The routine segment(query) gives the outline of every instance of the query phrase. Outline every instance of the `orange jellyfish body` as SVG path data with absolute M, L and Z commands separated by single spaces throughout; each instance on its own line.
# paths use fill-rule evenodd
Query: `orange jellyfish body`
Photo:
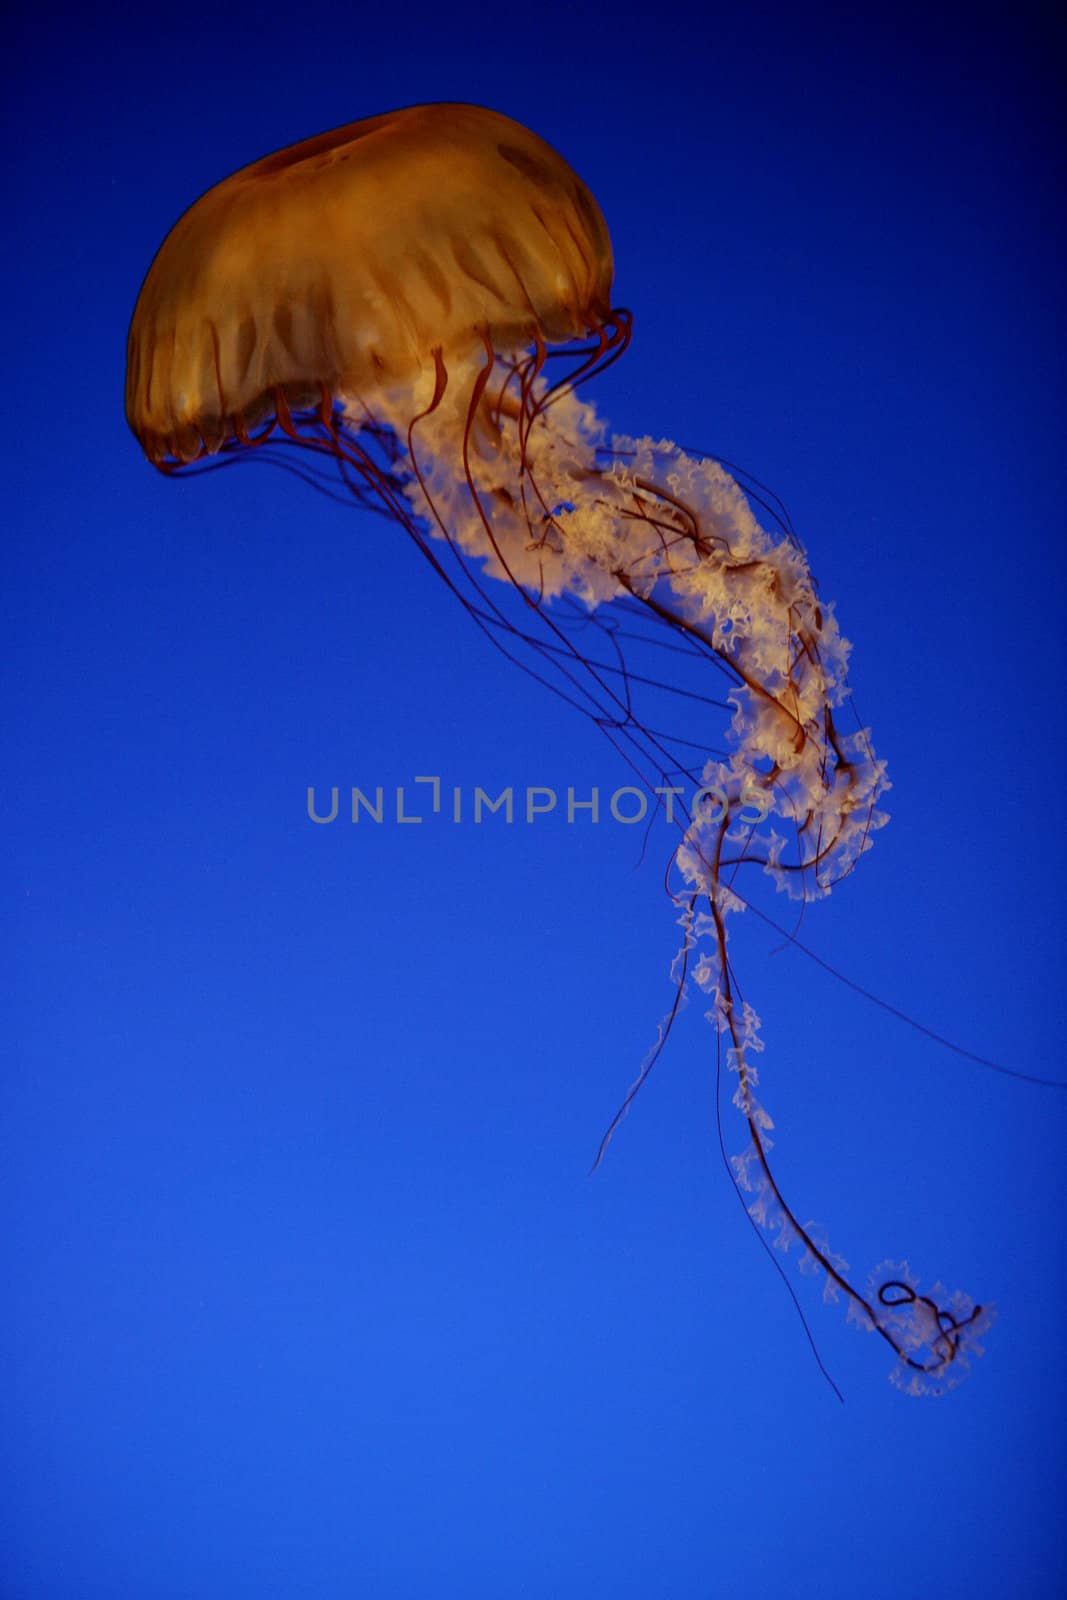
M 359 396 L 406 384 L 434 363 L 434 352 L 463 353 L 486 342 L 498 351 L 571 340 L 602 328 L 609 316 L 613 263 L 607 226 L 591 193 L 558 154 L 533 133 L 503 115 L 472 106 L 437 104 L 376 116 L 305 141 L 241 169 L 201 197 L 176 223 L 150 266 L 128 334 L 127 419 L 149 459 L 158 465 L 183 465 L 242 437 L 266 414 L 321 403 L 323 396 Z

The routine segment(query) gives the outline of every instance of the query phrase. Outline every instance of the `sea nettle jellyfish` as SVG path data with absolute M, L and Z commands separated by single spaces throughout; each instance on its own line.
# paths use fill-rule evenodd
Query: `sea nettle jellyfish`
M 893 1378 L 910 1394 L 939 1392 L 962 1377 L 991 1311 L 937 1285 L 924 1293 L 905 1263 L 884 1262 L 861 1287 L 813 1224 L 803 1224 L 778 1185 L 769 1160 L 771 1119 L 757 1096 L 758 1015 L 740 996 L 729 952 L 730 921 L 746 904 L 740 885 L 758 868 L 797 903 L 819 899 L 852 870 L 886 817 L 878 807 L 888 781 L 864 728 L 841 729 L 848 649 L 830 607 L 820 600 L 802 547 L 764 492 L 745 492 L 724 465 L 652 439 L 615 437 L 579 391 L 627 348 L 632 318 L 613 306 L 610 234 L 594 197 L 559 155 L 527 129 L 487 109 L 441 103 L 374 117 L 300 143 L 240 170 L 203 196 L 178 221 L 149 267 L 128 334 L 127 418 L 149 461 L 166 473 L 275 454 L 320 483 L 324 464 L 349 497 L 402 525 L 491 642 L 596 722 L 679 830 L 667 879 L 682 930 L 674 1003 L 623 1109 L 654 1064 L 689 984 L 702 990 L 748 1140 L 730 1170 L 756 1224 L 783 1249 L 792 1245 L 858 1324 L 877 1333 L 894 1352 Z

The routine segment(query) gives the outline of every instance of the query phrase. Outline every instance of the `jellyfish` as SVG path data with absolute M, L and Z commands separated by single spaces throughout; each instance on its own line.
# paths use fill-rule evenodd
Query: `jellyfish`
M 149 462 L 166 474 L 188 474 L 251 459 L 273 459 L 403 528 L 491 645 L 596 724 L 674 828 L 666 885 L 680 931 L 671 1008 L 597 1155 L 597 1162 L 665 1045 L 684 997 L 698 990 L 715 1037 L 716 1082 L 729 1073 L 745 1143 L 726 1166 L 756 1228 L 823 1280 L 825 1296 L 892 1349 L 892 1378 L 909 1394 L 941 1393 L 965 1375 L 993 1311 L 937 1283 L 924 1293 L 905 1261 L 886 1261 L 863 1283 L 781 1191 L 771 1163 L 771 1117 L 760 1098 L 760 1018 L 739 988 L 730 947 L 731 925 L 751 902 L 748 880 L 760 871 L 802 910 L 849 876 L 885 821 L 886 770 L 865 727 L 848 723 L 848 646 L 810 571 L 805 552 L 772 495 L 723 463 L 656 438 L 613 435 L 586 395 L 590 381 L 627 350 L 632 315 L 612 304 L 613 260 L 609 229 L 591 192 L 549 144 L 506 116 L 470 105 L 433 103 L 373 117 L 302 142 L 241 169 L 196 200 L 164 240 L 143 281 L 128 336 L 126 417 Z

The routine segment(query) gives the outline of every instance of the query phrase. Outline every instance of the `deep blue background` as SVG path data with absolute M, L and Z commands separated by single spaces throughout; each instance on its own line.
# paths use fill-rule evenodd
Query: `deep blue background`
M 739 460 L 782 493 L 854 647 L 854 693 L 894 779 L 890 823 L 854 877 L 806 916 L 805 939 L 854 978 L 972 1048 L 1031 1071 L 1062 1074 L 1064 405 L 1055 296 L 1064 235 L 1054 95 L 1063 35 L 1028 6 L 952 28 L 908 8 L 631 14 L 594 7 L 271 7 L 206 14 L 32 11 L 14 26 L 4 182 L 14 238 L 2 261 L 5 332 L 7 893 L 17 981 L 4 1079 L 3 1597 L 626 1597 L 1062 1594 L 1064 1096 L 999 1080 L 927 1044 L 750 924 L 734 934 L 738 970 L 766 1025 L 765 1097 L 778 1122 L 782 1183 L 860 1275 L 889 1254 L 1001 1307 L 987 1356 L 956 1394 L 911 1402 L 886 1383 L 887 1353 L 794 1279 L 844 1408 L 821 1380 L 788 1297 L 742 1216 L 714 1148 L 711 1034 L 695 1005 L 595 1179 L 588 1162 L 667 1005 L 675 931 L 661 891 L 662 856 L 619 827 L 312 827 L 303 810 L 308 783 L 616 784 L 626 775 L 594 731 L 492 655 L 398 529 L 329 504 L 269 469 L 167 483 L 142 461 L 121 412 L 126 325 L 143 272 L 167 228 L 200 191 L 242 163 L 298 138 L 397 105 L 442 98 L 486 103 L 532 125 L 568 157 L 598 195 L 616 241 L 617 299 L 635 312 L 635 343 L 596 394 L 619 429 L 668 435 Z

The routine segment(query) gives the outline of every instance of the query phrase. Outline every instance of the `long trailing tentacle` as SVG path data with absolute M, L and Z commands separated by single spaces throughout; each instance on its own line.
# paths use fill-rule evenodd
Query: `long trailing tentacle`
M 461 360 L 436 349 L 420 391 L 337 404 L 324 391 L 315 407 L 295 412 L 278 390 L 274 415 L 254 436 L 235 421 L 229 451 L 268 458 L 276 444 L 299 445 L 311 461 L 337 462 L 347 494 L 401 524 L 496 648 L 597 724 L 656 802 L 681 793 L 677 780 L 722 798 L 714 809 L 680 801 L 673 815 L 679 834 L 670 860 L 684 941 L 674 970 L 675 996 L 652 1049 L 600 1144 L 594 1168 L 666 1046 L 690 982 L 709 994 L 719 1063 L 723 1042 L 749 1144 L 729 1170 L 754 1222 L 780 1247 L 797 1242 L 806 1268 L 823 1274 L 827 1298 L 844 1295 L 851 1319 L 877 1332 L 896 1355 L 896 1380 L 910 1392 L 936 1392 L 962 1375 L 992 1312 L 938 1286 L 924 1294 L 904 1263 L 886 1263 L 861 1290 L 812 1223 L 802 1223 L 778 1186 L 769 1158 L 771 1120 L 757 1098 L 758 1017 L 738 991 L 728 949 L 728 921 L 754 901 L 738 887 L 739 874 L 760 868 L 803 909 L 850 873 L 885 819 L 878 804 L 888 784 L 865 727 L 843 734 L 834 715 L 847 696 L 847 647 L 818 593 L 789 517 L 767 488 L 750 481 L 747 496 L 721 464 L 652 440 L 606 442 L 603 425 L 576 391 L 621 354 L 630 337 L 630 315 L 620 310 L 584 344 L 501 355 L 483 335 L 480 352 Z M 685 701 L 697 716 L 691 733 L 670 726 L 669 706 Z M 725 749 L 714 750 L 710 733 L 725 708 L 731 716 Z M 654 654 L 655 670 L 636 670 L 633 649 Z M 750 502 L 768 511 L 774 532 L 759 526 Z M 549 363 L 565 369 L 551 382 Z

